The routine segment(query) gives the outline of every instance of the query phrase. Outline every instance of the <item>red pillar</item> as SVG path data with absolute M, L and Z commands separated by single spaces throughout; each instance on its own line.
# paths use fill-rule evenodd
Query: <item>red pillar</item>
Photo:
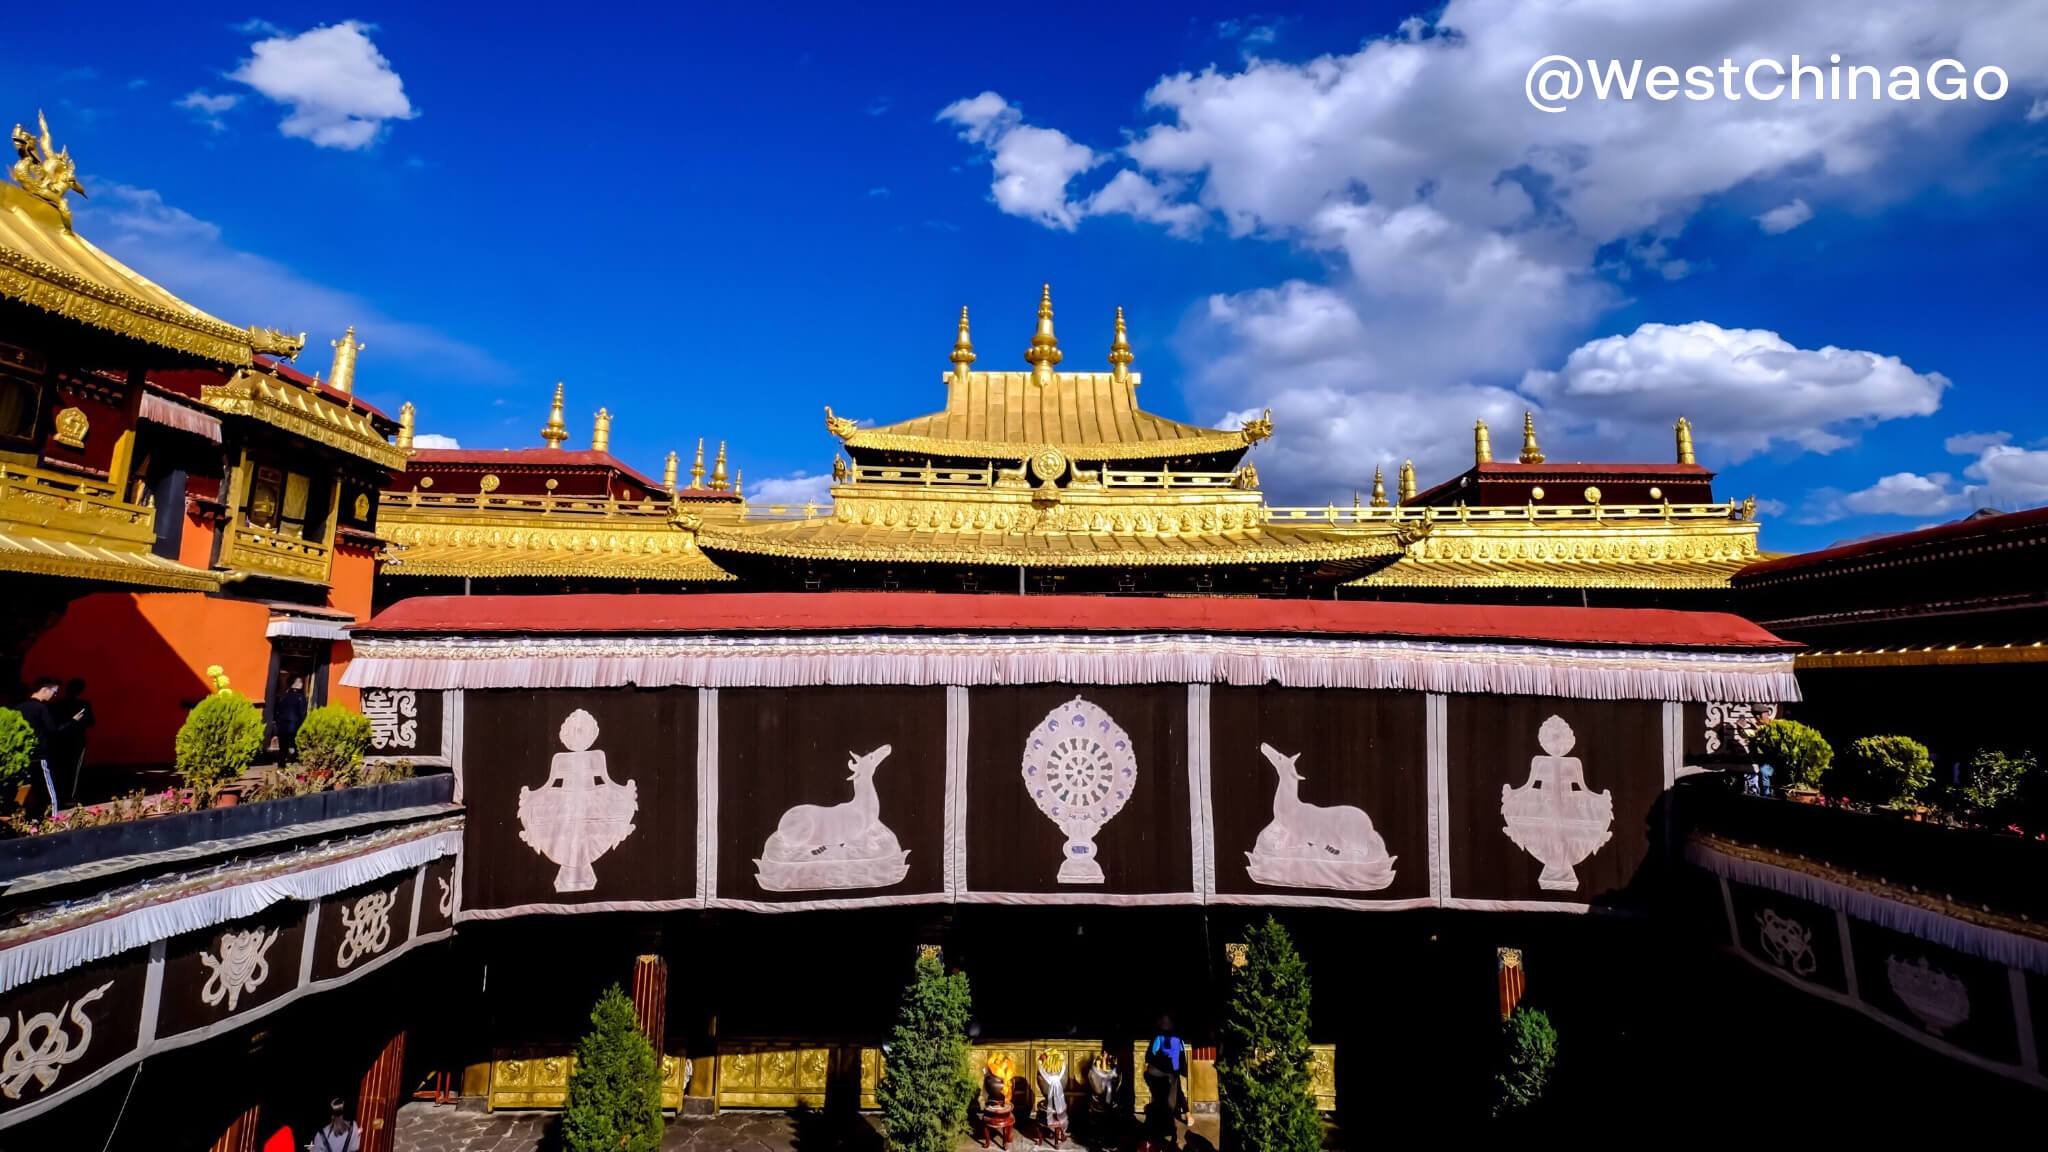
M 257 1146 L 260 1105 L 255 1105 L 238 1115 L 211 1147 L 209 1152 L 254 1152 Z
M 394 1152 L 396 1113 L 400 1098 L 404 1058 L 405 1034 L 402 1030 L 388 1042 L 362 1079 L 357 1108 L 357 1119 L 361 1132 L 361 1152 Z
M 633 971 L 631 996 L 640 1028 L 653 1046 L 658 1060 L 665 1054 L 665 1017 L 667 997 L 668 967 L 664 957 L 657 954 L 643 954 L 636 958 Z
M 1509 1018 L 1522 997 L 1526 986 L 1526 977 L 1522 964 L 1522 951 L 1515 948 L 1498 948 L 1497 952 L 1498 968 L 1498 991 L 1500 1014 L 1503 1021 Z

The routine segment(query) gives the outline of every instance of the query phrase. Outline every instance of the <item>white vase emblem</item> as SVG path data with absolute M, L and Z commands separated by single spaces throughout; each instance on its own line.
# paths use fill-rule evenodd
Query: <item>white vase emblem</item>
M 1538 883 L 1543 890 L 1574 891 L 1580 886 L 1574 868 L 1610 840 L 1613 817 L 1611 793 L 1607 791 L 1591 792 L 1586 785 L 1582 761 L 1568 755 L 1575 743 L 1575 734 L 1563 717 L 1552 715 L 1539 727 L 1538 740 L 1546 755 L 1532 757 L 1527 781 L 1520 787 L 1503 785 L 1501 810 L 1505 833 L 1517 846 L 1544 864 Z
M 832 806 L 796 805 L 782 813 L 777 830 L 768 837 L 757 864 L 757 881 L 764 890 L 778 892 L 807 890 L 879 887 L 896 883 L 906 876 L 908 851 L 901 848 L 895 833 L 879 820 L 879 801 L 874 782 L 875 771 L 893 749 L 887 743 L 862 756 L 849 753 L 848 768 L 854 794 L 849 801 Z
M 1938 1035 L 1969 1020 L 1971 1009 L 1966 986 L 1950 973 L 1932 967 L 1925 956 L 1912 963 L 1903 962 L 1897 955 L 1889 955 L 1886 963 L 1888 983 L 1895 995 L 1923 1024 L 1929 1032 Z
M 592 864 L 634 832 L 633 818 L 637 810 L 637 782 L 615 783 L 608 775 L 605 752 L 591 750 L 600 732 L 597 722 L 586 710 L 571 711 L 559 729 L 559 738 L 568 751 L 553 754 L 548 781 L 538 789 L 520 788 L 518 806 L 522 840 L 559 867 L 553 886 L 557 892 L 586 892 L 597 884 Z
M 1287 756 L 1265 743 L 1259 748 L 1278 774 L 1270 822 L 1259 834 L 1253 851 L 1246 854 L 1249 874 L 1255 882 L 1266 885 L 1369 891 L 1387 888 L 1395 879 L 1394 861 L 1366 812 L 1354 806 L 1317 806 L 1299 800 L 1301 774 L 1296 766 L 1301 754 Z
M 274 928 L 266 935 L 260 928 L 223 932 L 218 941 L 219 957 L 202 950 L 199 959 L 211 972 L 201 991 L 201 1001 L 209 1006 L 218 1006 L 225 999 L 230 1012 L 236 1011 L 240 994 L 256 992 L 270 974 L 266 954 L 280 932 Z
M 1056 881 L 1065 884 L 1103 883 L 1105 878 L 1095 850 L 1094 835 L 1127 804 L 1137 782 L 1137 761 L 1128 735 L 1102 708 L 1079 697 L 1052 710 L 1027 737 L 1021 766 L 1024 782 L 1034 803 L 1067 836 Z

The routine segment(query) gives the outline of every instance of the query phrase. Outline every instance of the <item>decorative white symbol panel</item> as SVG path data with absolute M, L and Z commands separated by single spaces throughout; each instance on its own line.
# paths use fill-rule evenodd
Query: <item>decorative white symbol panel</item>
M 362 694 L 362 711 L 371 726 L 371 746 L 378 751 L 417 748 L 417 701 L 415 692 L 411 690 L 372 689 Z
M 1704 728 L 1704 749 L 1708 754 L 1722 750 L 1724 732 L 1737 749 L 1745 753 L 1750 751 L 1749 743 L 1759 727 L 1777 718 L 1778 705 L 1728 702 L 1708 702 L 1705 707 Z
M 563 721 L 558 734 L 567 751 L 553 755 L 548 782 L 538 789 L 520 788 L 518 807 L 522 840 L 559 867 L 553 886 L 557 892 L 586 892 L 596 885 L 593 863 L 634 833 L 633 817 L 637 811 L 637 782 L 614 783 L 608 775 L 605 752 L 591 750 L 600 732 L 597 722 L 586 710 L 576 709 Z
M 1021 775 L 1034 803 L 1067 837 L 1056 881 L 1065 884 L 1103 883 L 1105 878 L 1093 840 L 1098 831 L 1126 805 L 1137 784 L 1137 762 L 1128 734 L 1101 708 L 1077 695 L 1073 700 L 1052 710 L 1026 738 Z
M 267 980 L 270 970 L 266 954 L 277 938 L 279 930 L 273 927 L 267 935 L 260 928 L 223 932 L 217 942 L 219 957 L 202 950 L 199 959 L 211 972 L 201 991 L 201 1000 L 209 1006 L 218 1006 L 225 1000 L 230 1012 L 236 1011 L 240 995 L 254 992 Z
M 1970 1019 L 1971 1007 L 1966 986 L 1953 975 L 1932 966 L 1925 956 L 1912 963 L 1904 962 L 1896 955 L 1889 955 L 1886 963 L 1888 983 L 1901 1002 L 1919 1019 L 1927 1030 L 1938 1036 Z
M 1580 885 L 1574 868 L 1610 840 L 1614 813 L 1610 791 L 1593 792 L 1588 789 L 1581 760 L 1568 755 L 1575 743 L 1575 733 L 1562 717 L 1553 715 L 1540 725 L 1537 741 L 1547 755 L 1532 757 L 1528 779 L 1521 787 L 1502 785 L 1503 831 L 1517 846 L 1544 864 L 1538 883 L 1543 890 L 1576 891 Z
M 436 879 L 439 890 L 439 895 L 436 907 L 439 915 L 444 919 L 452 919 L 455 909 L 455 890 L 450 876 L 437 876 Z
M 85 1015 L 86 1007 L 104 996 L 114 982 L 109 981 L 71 1002 L 62 1005 L 54 1012 L 39 1013 L 23 1019 L 17 1014 L 15 1040 L 0 1056 L 0 1091 L 9 1099 L 20 1099 L 22 1091 L 32 1077 L 45 1092 L 57 1081 L 63 1067 L 81 1059 L 86 1055 L 92 1040 L 92 1022 Z M 0 1016 L 0 1044 L 6 1041 L 11 1022 Z M 79 1030 L 74 1042 L 64 1024 L 67 1011 L 70 1024 Z
M 345 934 L 337 949 L 336 962 L 338 967 L 346 969 L 363 956 L 372 956 L 382 953 L 391 943 L 393 932 L 390 916 L 402 885 L 387 892 L 374 892 L 358 897 L 352 906 L 342 905 L 340 911 Z
M 1817 961 L 1811 949 L 1812 932 L 1803 922 L 1779 914 L 1774 910 L 1766 908 L 1757 915 L 1760 947 L 1767 957 L 1784 969 L 1802 977 L 1809 977 L 1816 971 Z
M 878 887 L 897 883 L 908 873 L 907 850 L 902 849 L 895 833 L 879 820 L 879 801 L 874 782 L 875 772 L 893 748 L 885 744 L 864 755 L 849 754 L 847 766 L 853 790 L 851 800 L 832 806 L 796 805 L 784 812 L 774 833 L 767 838 L 757 865 L 757 881 L 764 890 L 777 892 Z
M 1302 775 L 1296 766 L 1301 754 L 1284 755 L 1267 743 L 1259 748 L 1278 775 L 1270 823 L 1260 832 L 1253 851 L 1246 854 L 1251 879 L 1265 885 L 1368 891 L 1387 888 L 1395 879 L 1394 861 L 1366 812 L 1354 806 L 1321 806 L 1305 803 L 1298 798 Z

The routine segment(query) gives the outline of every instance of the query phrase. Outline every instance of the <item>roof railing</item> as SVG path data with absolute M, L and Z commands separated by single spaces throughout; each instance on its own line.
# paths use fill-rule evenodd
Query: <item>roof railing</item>
M 1264 515 L 1269 522 L 1311 524 L 1358 525 L 1394 522 L 1439 524 L 1572 523 L 1600 524 L 1621 521 L 1745 522 L 1746 518 L 1740 501 L 1718 503 L 1625 505 L 1605 504 L 1481 506 L 1384 506 L 1266 507 Z

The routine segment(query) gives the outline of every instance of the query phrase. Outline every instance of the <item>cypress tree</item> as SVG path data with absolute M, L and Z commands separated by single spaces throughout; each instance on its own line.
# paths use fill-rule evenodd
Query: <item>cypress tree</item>
M 1323 1129 L 1310 1088 L 1310 1023 L 1311 989 L 1306 967 L 1283 927 L 1270 917 L 1247 933 L 1245 964 L 1233 970 L 1231 996 L 1224 1020 L 1217 1072 L 1225 1147 L 1241 1152 L 1315 1152 L 1323 1146 Z
M 579 1042 L 569 1080 L 561 1130 L 565 1152 L 655 1152 L 662 1139 L 659 1062 L 650 1042 L 639 1029 L 632 1002 L 615 983 L 599 999 L 591 1014 L 592 1031 Z
M 891 1029 L 878 1097 L 889 1152 L 952 1152 L 966 1127 L 966 1110 L 975 1088 L 966 1033 L 972 1006 L 966 975 L 946 972 L 936 951 L 919 954 L 913 979 L 903 992 L 896 1025 Z

